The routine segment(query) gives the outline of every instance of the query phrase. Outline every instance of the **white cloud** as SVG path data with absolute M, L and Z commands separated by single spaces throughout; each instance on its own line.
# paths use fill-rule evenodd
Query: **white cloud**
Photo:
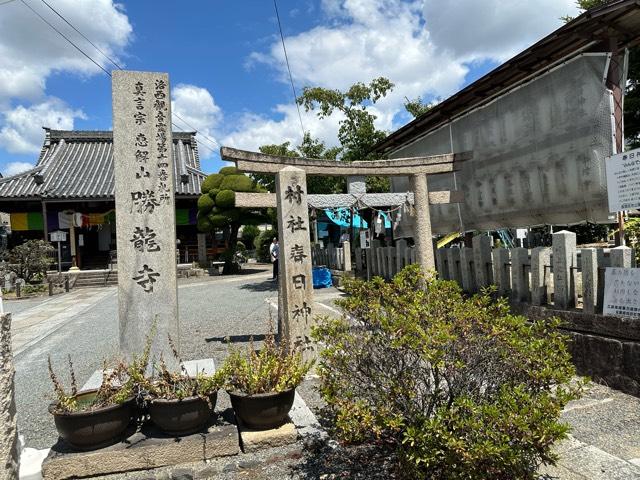
M 54 129 L 68 130 L 73 129 L 75 118 L 86 118 L 82 110 L 74 110 L 58 98 L 52 97 L 26 108 L 21 105 L 3 112 L 3 125 L 0 129 L 0 146 L 12 153 L 24 154 L 29 153 L 38 153 L 42 146 L 43 131 L 41 127 L 45 126 Z
M 28 170 L 34 167 L 34 165 L 30 163 L 26 162 L 17 161 L 15 162 L 11 162 L 6 165 L 4 172 L 3 171 L 4 176 L 10 176 L 18 174 Z
M 449 52 L 457 58 L 471 60 L 488 58 L 503 61 L 518 53 L 561 26 L 560 17 L 567 15 L 573 16 L 577 14 L 576 0 L 538 0 L 534 2 L 527 0 L 484 0 L 480 2 L 476 0 L 425 0 L 424 5 L 424 17 L 433 42 L 441 49 Z
M 247 113 L 241 116 L 234 124 L 234 130 L 223 137 L 222 144 L 231 147 L 257 151 L 260 146 L 270 144 L 279 144 L 289 141 L 293 147 L 299 145 L 302 140 L 302 134 L 300 123 L 295 105 L 280 105 L 275 106 L 272 113 L 278 118 L 270 118 L 266 116 Z M 328 142 L 328 147 L 335 144 L 339 121 L 342 116 L 336 115 L 324 120 L 318 119 L 315 113 L 308 113 L 301 111 L 304 126 L 305 130 L 313 132 L 313 135 Z
M 83 76 L 102 74 L 101 70 L 40 19 L 19 0 L 2 6 L 0 18 L 0 146 L 13 153 L 37 153 L 42 146 L 42 126 L 65 129 L 73 127 L 75 118 L 85 118 L 81 110 L 74 109 L 59 99 L 45 95 L 48 76 L 62 71 Z M 119 56 L 132 37 L 132 28 L 121 7 L 110 0 L 48 0 L 51 5 L 89 38 L 107 55 L 119 63 Z M 41 2 L 28 1 L 28 4 L 108 70 L 115 69 L 113 65 Z
M 402 114 L 404 97 L 446 98 L 460 89 L 469 70 L 469 63 L 489 59 L 502 60 L 519 51 L 561 25 L 560 15 L 575 14 L 574 0 L 542 0 L 535 2 L 524 0 L 488 0 L 480 2 L 476 0 L 411 0 L 322 0 L 321 6 L 326 19 L 323 25 L 286 38 L 287 52 L 295 81 L 300 87 L 304 85 L 343 89 L 358 81 L 366 82 L 383 75 L 395 83 L 395 90 L 376 105 L 377 127 L 389 130 L 400 126 L 392 122 L 393 118 L 407 120 Z M 238 131 L 228 135 L 225 141 L 255 145 L 259 143 L 279 143 L 295 135 L 297 119 L 293 114 L 294 106 L 278 105 L 277 111 L 284 114 L 280 120 L 248 115 L 238 124 Z M 288 82 L 280 40 L 272 42 L 267 52 L 253 52 L 249 61 L 267 64 L 279 72 L 282 82 Z M 335 129 L 322 127 L 322 122 L 309 121 L 311 133 L 330 143 L 335 143 Z
M 47 77 L 54 71 L 68 71 L 85 75 L 89 75 L 101 72 L 98 68 L 19 1 L 4 5 L 0 18 L 0 103 L 9 98 L 16 98 L 32 100 L 44 95 Z M 89 38 L 104 52 L 118 62 L 118 56 L 131 38 L 132 29 L 127 17 L 118 5 L 109 0 L 49 0 L 51 5 Z M 115 67 L 41 2 L 28 2 L 31 6 L 97 61 L 109 70 Z
M 184 84 L 178 84 L 172 90 L 172 110 L 174 118 L 174 123 L 181 129 L 187 131 L 195 129 L 201 134 L 196 136 L 196 138 L 200 137 L 200 147 L 199 152 L 201 157 L 208 158 L 214 153 L 211 151 L 216 149 L 211 140 L 216 140 L 215 136 L 215 132 L 222 118 L 222 114 L 221 110 L 208 90 L 194 85 Z

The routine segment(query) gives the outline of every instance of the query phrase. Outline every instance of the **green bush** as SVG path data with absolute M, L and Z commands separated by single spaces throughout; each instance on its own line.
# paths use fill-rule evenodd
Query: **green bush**
M 217 213 L 212 213 L 207 217 L 209 222 L 212 227 L 217 228 L 221 228 L 229 224 L 229 219 L 224 215 Z
M 318 371 L 321 378 L 321 391 L 334 418 L 336 433 L 345 441 L 381 441 L 398 449 L 403 465 L 399 468 L 411 479 L 533 479 L 539 463 L 552 463 L 555 459 L 551 449 L 553 443 L 565 437 L 569 428 L 558 420 L 565 403 L 579 395 L 580 385 L 569 383 L 575 373 L 566 345 L 566 338 L 558 332 L 558 320 L 529 322 L 525 317 L 512 315 L 505 300 L 493 301 L 487 292 L 467 299 L 456 283 L 425 277 L 416 265 L 406 268 L 388 284 L 378 277 L 369 282 L 353 281 L 346 283 L 348 297 L 337 302 L 346 316 L 342 319 L 323 319 L 314 330 L 314 338 L 325 345 Z
M 254 248 L 254 242 L 257 237 L 260 233 L 260 229 L 254 225 L 245 225 L 243 227 L 241 237 L 243 242 L 250 248 Z
M 233 166 L 227 166 L 229 167 L 224 167 L 220 169 L 219 174 L 223 175 L 224 176 L 231 175 L 235 175 L 239 173 L 237 168 Z
M 303 361 L 301 353 L 287 347 L 285 342 L 276 345 L 274 333 L 270 331 L 266 336 L 262 347 L 258 352 L 254 347 L 253 338 L 245 349 L 230 348 L 230 353 L 224 363 L 220 374 L 223 379 L 225 389 L 232 391 L 237 391 L 250 395 L 266 393 L 287 391 L 298 386 L 313 364 L 313 361 Z
M 24 243 L 15 247 L 10 251 L 8 260 L 9 266 L 9 270 L 15 272 L 18 277 L 23 279 L 27 282 L 31 282 L 38 278 L 42 278 L 46 273 L 46 271 L 53 262 L 52 255 L 55 250 L 49 243 L 42 240 L 29 240 Z
M 222 208 L 230 208 L 234 207 L 235 203 L 235 192 L 231 190 L 222 190 L 216 195 L 216 199 L 215 201 L 216 205 Z
M 219 188 L 211 188 L 213 189 L 209 190 L 208 194 L 211 198 L 211 199 L 215 201 L 215 199 L 220 190 Z
M 224 175 L 219 173 L 217 174 L 212 174 L 207 176 L 201 185 L 201 191 L 203 194 L 208 193 L 211 189 L 218 188 L 224 179 Z
M 270 262 L 269 247 L 274 237 L 277 237 L 277 232 L 272 229 L 267 229 L 259 234 L 257 238 L 254 241 L 254 245 L 256 248 L 256 255 L 259 262 L 268 263 Z
M 198 211 L 200 211 L 204 214 L 208 213 L 212 210 L 215 205 L 214 201 L 208 194 L 204 194 L 199 197 L 197 203 Z
M 229 175 L 225 176 L 220 186 L 220 190 L 232 190 L 238 192 L 250 192 L 254 190 L 253 183 L 252 179 L 247 176 L 243 175 Z
M 25 284 L 23 288 L 22 289 L 22 293 L 26 295 L 36 294 L 43 293 L 48 290 L 48 286 L 43 284 L 37 284 L 33 285 Z

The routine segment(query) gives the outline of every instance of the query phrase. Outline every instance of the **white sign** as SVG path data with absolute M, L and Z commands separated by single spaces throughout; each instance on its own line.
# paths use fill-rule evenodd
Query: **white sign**
M 66 242 L 67 238 L 67 233 L 59 230 L 60 231 L 55 231 L 50 233 L 50 241 L 53 242 Z
M 527 229 L 523 229 L 520 228 L 516 229 L 516 238 L 519 239 L 526 239 L 527 235 Z
M 605 159 L 605 166 L 607 183 L 609 211 L 613 213 L 640 207 L 640 149 L 630 151 L 614 155 Z
M 370 232 L 367 230 L 362 230 L 364 231 L 360 231 L 360 248 L 370 248 Z
M 603 308 L 603 314 L 610 315 L 640 318 L 640 268 L 617 268 L 607 267 L 605 271 L 604 303 Z

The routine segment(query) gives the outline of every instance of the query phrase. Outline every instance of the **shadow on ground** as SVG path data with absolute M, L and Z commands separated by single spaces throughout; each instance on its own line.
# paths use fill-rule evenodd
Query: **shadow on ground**
M 392 450 L 377 445 L 348 446 L 344 447 L 334 442 L 325 443 L 320 441 L 314 445 L 307 445 L 303 452 L 303 460 L 290 468 L 301 478 L 308 479 L 327 479 L 388 480 L 401 478 L 398 471 L 398 460 Z
M 256 334 L 254 335 L 235 335 L 220 337 L 213 337 L 205 338 L 205 342 L 209 343 L 213 342 L 228 343 L 249 343 L 252 339 L 256 342 L 263 341 L 267 337 L 263 334 Z
M 241 286 L 240 287 L 241 290 L 246 290 L 256 292 L 260 292 L 271 291 L 276 292 L 278 289 L 278 282 L 270 279 L 265 281 L 253 283 L 248 283 Z

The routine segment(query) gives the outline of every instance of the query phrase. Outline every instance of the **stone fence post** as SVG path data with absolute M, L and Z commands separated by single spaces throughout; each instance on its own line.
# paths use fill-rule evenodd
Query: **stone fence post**
M 529 256 L 528 249 L 522 248 L 513 248 L 511 251 L 511 271 L 512 297 L 515 301 L 522 302 L 527 302 L 529 299 L 529 274 L 528 270 L 529 264 Z
M 610 251 L 610 266 L 620 268 L 631 268 L 633 261 L 633 249 L 625 246 L 619 246 L 621 247 L 612 248 Z
M 447 260 L 449 276 L 448 279 L 456 281 L 460 285 L 462 285 L 462 278 L 460 268 L 460 249 L 457 247 L 451 247 L 446 249 L 447 255 Z
M 599 266 L 596 249 L 590 248 L 581 249 L 581 261 L 583 297 L 583 311 L 586 313 L 596 313 L 597 308 L 598 286 L 598 268 Z
M 11 346 L 11 313 L 0 314 L 0 478 L 4 480 L 18 480 L 18 441 L 16 411 L 14 392 L 14 370 Z
M 551 248 L 545 247 L 537 247 L 532 249 L 531 256 L 531 300 L 533 305 L 542 305 L 546 303 L 547 296 L 548 280 L 550 276 L 547 272 L 551 264 Z
M 564 309 L 572 307 L 575 299 L 575 290 L 574 269 L 577 265 L 576 234 L 568 231 L 560 231 L 552 234 L 553 264 L 554 290 L 554 303 L 555 307 Z
M 492 251 L 492 237 L 485 235 L 479 235 L 472 238 L 474 260 L 474 264 L 477 283 L 477 288 L 480 289 L 493 284 Z
M 505 248 L 497 248 L 493 250 L 493 262 L 495 282 L 498 288 L 498 294 L 503 295 L 510 291 L 511 287 L 509 268 L 510 256 L 509 250 Z
M 465 292 L 470 293 L 475 293 L 477 290 L 474 269 L 475 271 L 473 248 L 468 248 L 466 247 L 461 249 L 460 254 L 461 275 L 462 281 L 462 287 Z

